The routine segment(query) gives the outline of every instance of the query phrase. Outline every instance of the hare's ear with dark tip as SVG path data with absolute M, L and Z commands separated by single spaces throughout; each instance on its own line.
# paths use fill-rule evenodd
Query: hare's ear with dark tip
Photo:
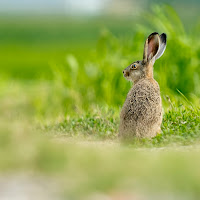
M 157 54 L 159 49 L 160 37 L 158 33 L 157 32 L 153 32 L 155 33 L 150 34 L 147 39 L 145 43 L 144 50 L 143 58 L 144 62 L 146 62 L 150 60 Z
M 166 48 L 167 35 L 164 33 L 163 33 L 159 36 L 160 38 L 160 43 L 158 53 L 156 54 L 155 59 L 156 59 L 160 58 L 163 54 Z

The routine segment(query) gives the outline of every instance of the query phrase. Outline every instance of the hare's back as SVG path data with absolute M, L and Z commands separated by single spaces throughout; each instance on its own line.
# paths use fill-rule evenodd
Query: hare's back
M 131 116 L 128 116 L 133 120 L 137 121 L 141 121 L 146 124 L 154 121 L 157 117 L 161 116 L 161 113 L 162 109 L 161 104 L 160 91 L 158 83 L 154 80 L 151 80 L 145 79 L 136 83 L 130 91 L 127 98 L 129 106 L 128 106 L 130 111 L 129 112 Z

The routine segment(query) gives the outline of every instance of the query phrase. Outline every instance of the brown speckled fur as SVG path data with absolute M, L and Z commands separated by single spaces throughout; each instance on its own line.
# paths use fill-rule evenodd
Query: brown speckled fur
M 153 75 L 153 65 L 156 59 L 156 54 L 160 50 L 156 50 L 153 56 L 151 53 L 147 54 L 148 42 L 149 37 L 152 37 L 152 33 L 147 39 L 145 43 L 145 50 L 143 60 L 141 61 L 134 62 L 123 71 L 125 78 L 134 82 L 133 86 L 130 90 L 121 111 L 120 117 L 119 136 L 123 138 L 138 137 L 153 137 L 161 131 L 162 115 L 162 104 L 160 94 L 160 89 L 158 83 L 154 80 Z M 159 37 L 158 33 L 154 33 L 153 37 Z M 137 65 L 137 69 L 130 68 L 134 65 Z M 165 47 L 163 51 L 164 53 Z M 166 40 L 165 45 L 166 47 Z
M 156 133 L 160 132 L 160 127 L 162 120 L 162 108 L 160 95 L 160 91 L 158 83 L 154 79 L 156 86 L 156 88 L 153 83 L 148 79 L 143 78 L 134 85 L 131 89 L 128 94 L 125 102 L 122 109 L 120 117 L 120 129 L 119 131 L 121 136 L 130 137 L 130 136 L 145 137 L 152 137 L 156 135 Z

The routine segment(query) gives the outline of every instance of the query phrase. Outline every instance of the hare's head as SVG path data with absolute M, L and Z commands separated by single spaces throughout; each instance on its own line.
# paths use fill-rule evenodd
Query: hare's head
M 135 82 L 142 78 L 153 78 L 153 66 L 155 62 L 155 60 L 161 57 L 165 50 L 166 46 L 166 34 L 164 33 L 163 32 L 160 36 L 158 33 L 154 32 L 155 33 L 150 34 L 146 40 L 144 47 L 143 60 L 134 62 L 125 69 L 123 71 L 124 77 L 128 80 Z

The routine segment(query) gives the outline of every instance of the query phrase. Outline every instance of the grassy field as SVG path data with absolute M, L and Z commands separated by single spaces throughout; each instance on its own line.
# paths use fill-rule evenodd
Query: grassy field
M 173 9 L 168 6 L 159 7 L 155 6 L 151 13 L 139 19 L 118 19 L 96 18 L 80 19 L 57 17 L 0 17 L 1 62 L 0 99 L 0 183 L 3 189 L 5 185 L 4 180 L 15 180 L 16 185 L 29 185 L 34 187 L 38 186 L 51 196 L 51 192 L 56 194 L 56 199 L 111 199 L 115 200 L 144 199 L 198 199 L 200 188 L 199 168 L 200 132 L 200 70 L 199 65 L 200 55 L 199 24 L 193 24 L 193 30 L 185 30 L 183 24 Z M 155 78 L 160 84 L 164 114 L 161 133 L 152 139 L 136 139 L 121 142 L 117 139 L 119 120 L 119 114 L 127 93 L 131 86 L 122 76 L 122 70 L 133 61 L 142 58 L 143 45 L 146 38 L 152 31 L 167 32 L 168 40 L 166 52 L 155 64 L 154 73 Z M 50 190 L 42 187 L 47 184 Z M 7 189 L 12 193 L 12 186 Z M 0 198 L 4 193 L 0 191 Z

